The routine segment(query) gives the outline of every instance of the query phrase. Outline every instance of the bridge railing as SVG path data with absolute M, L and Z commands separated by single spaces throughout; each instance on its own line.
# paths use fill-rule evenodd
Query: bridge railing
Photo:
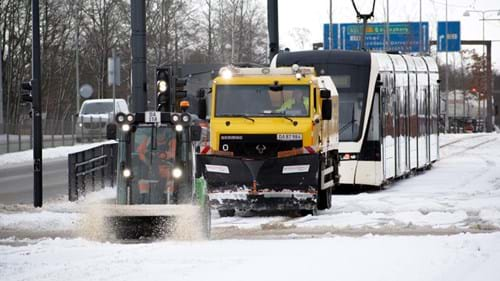
M 106 186 L 114 186 L 114 180 L 116 177 L 117 163 L 117 143 L 108 143 L 89 149 L 74 153 L 68 155 L 68 195 L 69 201 L 77 201 L 80 195 L 84 195 L 88 191 L 95 191 L 103 188 Z

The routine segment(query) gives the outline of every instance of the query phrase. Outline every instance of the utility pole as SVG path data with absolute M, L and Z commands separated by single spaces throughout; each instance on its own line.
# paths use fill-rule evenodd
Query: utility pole
M 79 113 L 80 105 L 80 87 L 79 66 L 79 44 L 80 22 L 80 8 L 79 10 L 80 5 L 78 0 L 76 2 L 75 16 L 76 20 L 75 46 L 75 67 L 76 93 L 75 91 L 76 97 L 76 106 L 75 113 L 77 114 Z
M 447 6 L 448 1 L 446 0 L 445 13 L 445 90 L 447 109 L 448 109 L 449 98 L 448 93 L 449 89 L 448 70 L 448 4 Z M 446 122 L 446 129 L 448 132 L 449 128 L 448 112 L 447 111 Z
M 145 0 L 131 0 L 131 21 L 132 35 L 131 34 L 132 55 L 132 112 L 145 112 L 146 110 L 147 93 L 146 70 L 146 38 L 145 15 Z
M 34 170 L 34 207 L 42 207 L 43 199 L 42 162 L 42 148 L 43 144 L 42 135 L 42 125 L 41 102 L 41 85 L 40 41 L 39 18 L 39 0 L 32 0 L 32 79 L 31 83 L 32 91 L 32 112 L 33 146 Z
M 119 68 L 117 66 L 117 62 L 116 57 L 115 50 L 113 47 L 112 52 L 113 70 L 112 92 L 113 104 L 113 121 L 116 115 L 116 89 L 117 75 L 119 75 L 115 72 L 119 71 Z
M 385 48 L 386 50 L 390 50 L 390 29 L 389 24 L 390 26 L 390 22 L 389 15 L 390 17 L 389 8 L 389 0 L 387 0 L 386 3 L 387 8 L 386 14 L 387 12 L 386 19 L 385 29 L 386 35 L 386 40 L 385 44 L 386 44 Z
M 334 0 L 330 0 L 329 3 L 330 4 L 329 7 L 329 48 L 330 50 L 333 49 L 333 16 L 332 1 Z
M 3 68 L 3 55 L 2 50 L 0 47 L 0 133 L 3 133 L 4 124 L 3 111 L 3 74 L 2 70 L 3 72 L 2 66 Z M 1 47 L 3 47 L 4 46 L 0 46 Z
M 423 44 L 422 23 L 422 0 L 419 0 L 419 55 L 422 55 L 423 48 Z
M 269 62 L 271 62 L 274 56 L 279 53 L 279 35 L 278 24 L 279 26 L 278 17 L 278 4 L 277 0 L 267 0 L 268 18 L 268 22 L 269 44 Z

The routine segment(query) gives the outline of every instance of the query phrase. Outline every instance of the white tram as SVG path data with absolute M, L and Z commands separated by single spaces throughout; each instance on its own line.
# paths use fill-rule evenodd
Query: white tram
M 334 81 L 339 94 L 340 106 L 340 142 L 339 151 L 341 160 L 340 169 L 340 184 L 366 186 L 381 186 L 393 179 L 407 176 L 413 171 L 429 168 L 439 157 L 438 121 L 439 103 L 439 77 L 437 64 L 432 58 L 427 57 L 357 51 L 325 50 L 281 53 L 274 58 L 271 66 L 288 66 L 294 64 L 305 66 L 314 66 L 318 75 L 330 75 Z

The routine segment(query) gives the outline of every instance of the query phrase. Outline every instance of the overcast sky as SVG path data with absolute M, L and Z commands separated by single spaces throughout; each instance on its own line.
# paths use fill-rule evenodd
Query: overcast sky
M 278 0 L 279 12 L 279 19 L 280 45 L 288 47 L 292 50 L 299 50 L 300 46 L 293 38 L 291 34 L 295 28 L 307 28 L 310 32 L 309 40 L 305 45 L 305 49 L 312 49 L 312 42 L 323 42 L 323 24 L 329 22 L 329 0 Z M 469 9 L 480 10 L 500 10 L 500 0 L 448 0 L 448 21 L 461 21 L 462 40 L 482 40 L 482 23 L 480 13 L 473 13 L 468 17 L 463 16 L 464 12 Z M 389 19 L 394 22 L 419 21 L 419 0 L 389 0 Z M 446 17 L 445 0 L 422 0 L 422 21 L 428 21 L 430 26 L 430 38 L 436 40 L 437 21 L 444 21 Z M 485 28 L 485 40 L 499 40 L 493 43 L 492 55 L 493 59 L 493 67 L 500 72 L 500 21 L 486 21 Z M 356 22 L 356 15 L 350 0 L 333 0 L 333 23 L 342 23 Z M 387 0 L 376 0 L 374 23 L 384 21 Z M 372 0 L 356 0 L 359 9 L 371 8 Z M 486 18 L 500 19 L 496 12 L 486 13 Z M 453 64 L 453 57 L 456 56 L 458 64 L 458 54 L 449 52 L 449 62 Z M 482 52 L 482 46 L 462 46 L 462 48 L 476 48 L 477 52 Z M 263 6 L 267 7 L 267 0 L 260 0 Z

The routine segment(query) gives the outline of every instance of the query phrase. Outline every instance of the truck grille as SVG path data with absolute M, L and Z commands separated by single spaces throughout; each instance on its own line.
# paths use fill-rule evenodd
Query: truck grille
M 248 135 L 243 134 L 239 135 L 220 135 L 219 151 L 228 151 L 233 152 L 234 156 L 237 156 L 254 159 L 259 159 L 271 157 L 276 157 L 279 151 L 284 151 L 302 147 L 302 140 L 278 140 L 277 135 L 275 134 L 270 134 Z

